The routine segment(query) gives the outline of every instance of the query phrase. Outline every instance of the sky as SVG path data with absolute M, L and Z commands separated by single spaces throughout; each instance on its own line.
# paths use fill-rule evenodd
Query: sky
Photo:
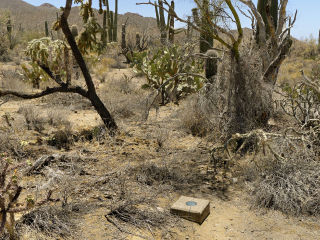
M 298 10 L 297 19 L 295 24 L 291 31 L 291 35 L 296 38 L 302 40 L 310 37 L 312 33 L 313 38 L 317 39 L 319 35 L 320 23 L 320 0 L 289 0 L 287 8 L 287 12 L 293 15 L 297 9 Z M 136 3 L 147 2 L 150 0 L 118 0 L 118 11 L 121 15 L 127 12 L 136 13 L 146 17 L 155 17 L 154 7 L 150 5 L 136 5 Z M 179 16 L 191 15 L 191 10 L 195 5 L 192 0 L 175 0 L 175 9 Z M 38 6 L 44 3 L 50 3 L 58 8 L 65 5 L 65 0 L 24 0 L 24 1 L 36 6 Z M 250 20 L 244 17 L 241 17 L 242 25 L 244 27 L 250 27 Z M 111 10 L 114 9 L 115 0 L 109 0 L 110 8 Z M 94 6 L 96 8 L 98 8 L 98 0 L 93 0 Z M 257 0 L 252 0 L 256 4 Z

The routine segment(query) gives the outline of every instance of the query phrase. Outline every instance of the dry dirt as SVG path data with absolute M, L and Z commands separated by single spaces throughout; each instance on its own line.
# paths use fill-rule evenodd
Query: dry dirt
M 211 144 L 202 139 L 186 133 L 176 127 L 179 120 L 176 116 L 178 111 L 183 111 L 182 107 L 171 105 L 161 108 L 158 114 L 152 109 L 149 119 L 144 123 L 135 119 L 118 120 L 120 128 L 120 133 L 114 137 L 97 140 L 77 142 L 68 151 L 64 149 L 59 150 L 46 144 L 46 140 L 56 129 L 47 126 L 42 133 L 26 129 L 23 117 L 18 111 L 20 106 L 27 103 L 44 110 L 49 106 L 39 100 L 22 101 L 12 100 L 0 105 L 0 116 L 10 112 L 15 135 L 21 140 L 27 141 L 29 145 L 25 146 L 26 156 L 32 163 L 43 154 L 59 153 L 68 156 L 74 156 L 74 164 L 85 174 L 77 174 L 77 180 L 68 180 L 77 187 L 69 200 L 69 207 L 76 203 L 80 205 L 83 209 L 71 216 L 74 226 L 71 230 L 72 234 L 67 237 L 55 237 L 51 239 L 145 239 L 285 239 L 320 239 L 320 220 L 309 217 L 291 217 L 274 210 L 254 209 L 250 208 L 250 196 L 246 193 L 244 183 L 232 183 L 232 178 L 213 182 L 212 177 L 206 172 Z M 141 208 L 145 208 L 156 215 L 164 212 L 168 213 L 170 205 L 182 195 L 206 199 L 210 200 L 210 214 L 202 225 L 186 221 L 170 215 L 164 215 L 168 220 L 158 228 L 153 226 L 139 228 L 112 218 L 122 230 L 120 230 L 104 216 L 122 202 L 141 197 L 143 195 L 150 200 L 137 205 Z M 141 174 L 137 169 L 144 164 L 153 164 L 175 169 L 190 182 L 177 184 L 172 180 L 163 183 L 155 181 L 149 185 L 137 180 Z M 101 124 L 99 117 L 92 108 L 86 109 L 74 109 L 66 108 L 65 110 L 74 132 L 78 132 L 82 129 L 90 129 Z M 37 184 L 46 182 L 47 178 L 41 174 L 26 177 L 22 184 L 33 187 Z M 169 131 L 163 150 L 158 148 L 157 137 L 160 128 L 160 132 Z M 47 239 L 31 235 L 25 235 L 24 239 Z M 9 128 L 3 118 L 1 118 L 1 128 Z M 194 182 L 190 176 L 196 174 Z M 55 203 L 56 207 L 60 209 L 60 203 Z M 37 143 L 39 137 L 44 140 Z

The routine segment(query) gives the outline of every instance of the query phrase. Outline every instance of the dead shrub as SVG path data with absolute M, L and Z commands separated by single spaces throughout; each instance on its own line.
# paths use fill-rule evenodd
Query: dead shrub
M 207 137 L 211 138 L 214 132 L 217 127 L 218 121 L 214 122 L 214 120 L 220 118 L 215 113 L 213 105 L 210 106 L 210 99 L 206 98 L 206 96 L 196 95 L 192 95 L 185 100 L 182 104 L 184 109 L 180 113 L 180 118 L 181 126 L 187 133 L 191 133 L 194 136 L 203 137 Z
M 23 149 L 23 145 L 20 138 L 12 131 L 6 130 L 0 130 L 0 152 L 4 153 L 4 152 L 15 156 L 20 157 L 22 156 L 24 152 Z
M 262 152 L 242 166 L 242 172 L 246 179 L 252 198 L 253 206 L 257 207 L 261 207 L 279 210 L 287 214 L 297 216 L 303 214 L 320 216 L 320 202 L 319 198 L 320 190 L 320 163 L 316 154 L 318 146 L 310 144 L 303 144 L 300 140 L 296 141 L 278 138 L 278 140 L 274 141 L 269 140 L 268 144 Z M 269 145 L 273 152 L 267 151 Z
M 165 128 L 160 128 L 160 127 L 158 128 L 154 131 L 155 137 L 158 147 L 158 152 L 160 149 L 164 149 L 165 147 L 166 142 L 169 140 L 170 136 L 170 132 L 169 130 Z
M 68 212 L 64 209 L 58 208 L 54 206 L 46 206 L 31 211 L 23 215 L 20 220 L 20 223 L 18 223 L 17 227 L 20 232 L 28 231 L 28 227 L 36 232 L 45 234 L 45 236 L 54 237 L 62 237 L 63 239 L 67 239 L 71 236 L 72 230 L 71 230 L 74 225 L 71 221 Z
M 181 167 L 174 165 L 169 166 L 165 163 L 159 164 L 152 162 L 142 164 L 137 167 L 130 169 L 129 174 L 134 174 L 138 182 L 151 186 L 155 184 L 160 185 L 165 184 L 173 186 L 176 189 L 182 189 L 190 183 L 194 182 L 196 175 L 194 174 L 187 174 Z

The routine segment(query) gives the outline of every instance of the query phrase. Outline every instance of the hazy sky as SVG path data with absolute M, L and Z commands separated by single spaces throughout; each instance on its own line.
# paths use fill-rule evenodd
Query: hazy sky
M 287 9 L 289 14 L 293 14 L 297 8 L 298 12 L 297 20 L 294 27 L 291 32 L 292 36 L 299 39 L 309 37 L 311 33 L 314 38 L 318 38 L 318 35 L 320 27 L 320 0 L 289 0 Z M 155 17 L 154 7 L 150 5 L 136 5 L 137 2 L 146 2 L 149 0 L 118 0 L 119 4 L 118 11 L 121 15 L 127 12 L 137 13 L 141 15 L 151 17 Z M 190 15 L 191 10 L 194 6 L 193 0 L 175 0 L 175 4 L 177 13 L 181 16 Z M 58 7 L 65 5 L 65 0 L 24 0 L 24 1 L 36 6 L 38 6 L 44 3 L 49 3 Z M 242 25 L 246 27 L 250 27 L 250 21 L 243 17 L 242 20 Z M 110 8 L 114 10 L 114 0 L 109 0 Z M 94 4 L 94 7 L 98 8 L 98 0 L 93 0 Z M 254 4 L 258 0 L 253 0 Z

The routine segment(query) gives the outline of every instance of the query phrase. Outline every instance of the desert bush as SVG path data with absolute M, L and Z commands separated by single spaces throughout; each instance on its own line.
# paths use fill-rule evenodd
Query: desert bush
M 203 84 L 202 79 L 198 74 L 202 72 L 202 70 L 192 53 L 194 50 L 194 45 L 188 44 L 182 47 L 176 45 L 170 46 L 166 46 L 156 49 L 154 53 L 152 53 L 148 50 L 143 52 L 134 52 L 131 59 L 132 63 L 129 67 L 134 67 L 134 71 L 143 73 L 147 79 L 147 83 L 142 86 L 143 89 L 150 89 L 159 91 L 159 95 L 161 96 L 161 104 L 163 105 L 172 101 L 176 101 L 185 96 L 200 89 Z
M 319 216 L 320 212 L 319 204 L 320 184 L 320 163 L 312 154 L 312 149 L 305 148 L 308 150 L 298 147 L 285 160 L 275 161 L 265 158 L 263 160 L 268 162 L 258 164 L 254 166 L 248 166 L 247 173 L 250 174 L 249 178 L 253 180 L 248 186 L 250 186 L 250 192 L 253 197 L 253 205 L 257 207 L 264 207 L 279 210 L 287 214 L 294 215 L 299 215 L 303 214 L 310 215 L 315 215 Z
M 25 81 L 31 83 L 33 87 L 39 89 L 40 87 L 40 82 L 46 82 L 50 79 L 48 75 L 44 72 L 44 70 L 39 67 L 36 63 L 31 62 L 30 61 L 29 66 L 23 64 L 21 67 L 22 67 L 23 71 L 23 75 L 25 79 Z
M 51 200 L 52 190 L 49 191 L 46 198 L 44 200 L 37 202 L 34 199 L 32 195 L 27 195 L 23 203 L 19 198 L 23 188 L 20 184 L 20 178 L 18 171 L 19 169 L 27 166 L 27 163 L 22 163 L 13 165 L 13 160 L 9 158 L 2 154 L 0 157 L 1 173 L 0 185 L 1 191 L 0 205 L 1 211 L 1 221 L 0 234 L 2 235 L 5 229 L 7 230 L 10 236 L 10 239 L 17 239 L 15 228 L 15 214 L 29 210 L 36 206 L 40 206 L 46 203 Z
M 18 158 L 21 158 L 24 154 L 24 147 L 21 141 L 21 140 L 16 133 L 9 129 L 5 129 L 7 130 L 0 130 L 0 152 L 5 152 L 9 154 Z
M 23 215 L 17 225 L 17 227 L 21 233 L 27 232 L 29 233 L 33 231 L 33 235 L 39 236 L 37 235 L 43 234 L 43 238 L 38 239 L 46 239 L 49 237 L 54 237 L 55 240 L 58 237 L 66 239 L 71 236 L 71 228 L 75 225 L 70 219 L 70 213 L 64 209 L 59 208 L 55 206 L 46 206 L 31 211 Z
M 253 206 L 269 208 L 279 210 L 287 214 L 296 215 L 304 214 L 319 215 L 320 211 L 318 198 L 320 183 L 320 162 L 318 161 L 319 147 L 317 141 L 314 141 L 314 134 L 318 133 L 318 128 L 302 132 L 297 132 L 292 128 L 288 128 L 284 133 L 280 134 L 264 132 L 260 129 L 254 130 L 245 134 L 235 134 L 221 145 L 213 147 L 211 153 L 213 162 L 216 171 L 217 164 L 223 160 L 225 171 L 230 171 L 231 175 L 243 179 L 248 187 L 250 194 L 252 198 Z
M 61 129 L 53 133 L 53 134 L 48 140 L 48 145 L 58 147 L 56 148 L 61 149 L 63 148 L 66 150 L 70 150 L 70 148 L 74 143 L 74 136 L 70 128 L 70 126 L 67 126 L 63 129 Z
M 133 89 L 132 88 L 132 78 L 134 77 L 129 77 L 125 74 L 122 74 L 125 76 L 123 77 L 119 80 L 119 87 L 121 92 L 125 94 L 127 94 L 131 93 Z
M 165 145 L 170 138 L 170 131 L 166 128 L 164 128 L 158 127 L 154 132 L 155 137 L 157 145 L 158 145 L 158 151 L 165 148 Z
M 302 125 L 307 123 L 311 119 L 319 118 L 320 104 L 320 95 L 317 93 L 310 87 L 306 85 L 302 82 L 297 82 L 292 88 L 287 83 L 283 88 L 283 92 L 285 93 L 284 98 L 280 103 L 283 110 L 286 114 L 293 117 L 298 123 Z
M 24 116 L 28 129 L 28 130 L 35 129 L 35 130 L 40 132 L 41 131 L 44 129 L 44 119 L 41 117 L 40 112 L 37 108 L 34 107 L 34 105 L 23 105 L 19 108 L 18 112 Z
M 99 62 L 96 66 L 95 69 L 95 73 L 96 77 L 100 80 L 101 83 L 105 82 L 106 77 L 109 70 L 110 65 L 115 63 L 115 60 L 110 58 L 102 57 Z

